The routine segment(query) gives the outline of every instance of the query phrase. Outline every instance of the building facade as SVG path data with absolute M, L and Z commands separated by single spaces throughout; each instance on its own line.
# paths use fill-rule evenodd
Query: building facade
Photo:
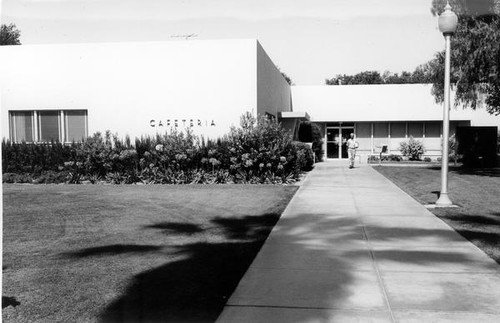
M 2 136 L 15 141 L 39 142 L 54 140 L 70 142 L 94 133 L 109 130 L 121 136 L 128 135 L 132 138 L 160 133 L 173 129 L 191 128 L 195 134 L 216 137 L 227 133 L 230 127 L 239 125 L 240 116 L 247 111 L 275 117 L 282 111 L 291 111 L 290 87 L 268 56 L 256 40 L 218 40 L 211 41 L 154 42 L 140 43 L 43 45 L 1 46 L 0 51 L 0 61 L 9 63 L 0 65 Z
M 380 152 L 383 146 L 387 146 L 387 153 L 399 154 L 399 144 L 412 137 L 423 142 L 426 149 L 425 155 L 435 159 L 441 155 L 441 147 L 443 110 L 442 104 L 436 103 L 431 91 L 432 86 L 428 84 L 397 84 L 389 85 L 296 86 L 292 88 L 292 96 L 294 109 L 307 111 L 311 116 L 310 120 L 320 125 L 324 139 L 324 148 L 327 158 L 347 158 L 347 152 L 344 144 L 351 132 L 355 134 L 360 146 L 357 152 L 365 158 L 372 154 Z M 481 109 L 474 111 L 460 107 L 452 108 L 450 120 L 450 133 L 454 134 L 458 126 L 500 126 L 500 117 L 491 115 Z
M 300 121 L 309 120 L 319 125 L 323 135 L 325 155 L 330 159 L 347 158 L 344 142 L 351 132 L 355 134 L 360 145 L 359 152 L 363 159 L 387 146 L 389 153 L 398 153 L 399 143 L 411 136 L 424 142 L 427 156 L 440 156 L 442 129 L 442 105 L 434 102 L 430 85 L 420 84 L 392 85 L 289 86 L 257 40 L 207 40 L 198 41 L 97 44 L 45 45 L 1 46 L 0 54 L 0 68 L 2 136 L 13 141 L 40 142 L 55 140 L 66 142 L 77 141 L 94 133 L 108 130 L 121 136 L 128 135 L 132 138 L 188 128 L 196 134 L 208 137 L 217 137 L 226 134 L 232 126 L 237 126 L 242 115 L 247 112 L 276 119 L 296 135 Z M 482 110 L 474 111 L 457 108 L 451 112 L 451 134 L 459 126 L 500 126 L 500 117 L 491 116 Z

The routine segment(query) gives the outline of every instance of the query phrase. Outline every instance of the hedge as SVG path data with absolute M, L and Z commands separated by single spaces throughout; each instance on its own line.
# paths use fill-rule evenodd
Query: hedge
M 183 132 L 174 130 L 161 135 L 137 138 L 133 145 L 128 137 L 122 140 L 108 131 L 104 134 L 97 133 L 80 143 L 74 143 L 67 145 L 56 142 L 41 144 L 15 143 L 3 140 L 2 145 L 2 166 L 4 182 L 48 183 L 102 183 L 128 184 L 133 183 L 156 184 L 217 183 L 288 183 L 296 181 L 303 172 L 313 168 L 313 151 L 304 144 L 293 141 L 291 135 L 278 124 L 263 117 L 256 120 L 251 114 L 246 114 L 241 117 L 240 127 L 233 127 L 228 134 L 216 140 L 211 140 L 193 135 L 189 129 Z

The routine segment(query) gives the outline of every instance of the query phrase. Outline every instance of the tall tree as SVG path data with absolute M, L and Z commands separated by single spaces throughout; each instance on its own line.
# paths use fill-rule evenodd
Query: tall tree
M 15 24 L 12 23 L 8 25 L 2 24 L 0 28 L 0 45 L 21 45 L 20 39 L 20 35 L 21 33 L 17 28 Z
M 278 69 L 289 85 L 295 85 L 293 81 L 290 76 L 288 76 L 284 71 L 283 73 L 279 67 L 278 65 L 277 67 Z
M 457 31 L 451 39 L 451 82 L 456 94 L 455 104 L 461 103 L 466 107 L 475 109 L 484 103 L 487 111 L 492 114 L 500 115 L 500 0 L 450 0 L 450 4 L 459 18 Z M 426 64 L 433 84 L 433 93 L 437 102 L 443 102 L 444 80 L 444 51 L 436 54 L 433 60 Z M 432 0 L 431 13 L 436 16 L 443 12 L 447 0 Z
M 389 71 L 384 71 L 382 75 L 376 71 L 367 71 L 352 75 L 337 75 L 333 78 L 324 80 L 326 85 L 343 85 L 366 84 L 397 84 L 420 83 L 430 83 L 429 73 L 427 65 L 421 65 L 416 68 L 414 72 L 403 71 L 401 74 L 396 73 L 392 73 Z

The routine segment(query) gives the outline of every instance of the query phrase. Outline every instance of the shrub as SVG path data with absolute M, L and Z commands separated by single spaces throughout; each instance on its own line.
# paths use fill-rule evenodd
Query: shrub
M 424 160 L 426 162 L 431 162 L 432 161 L 430 157 L 425 157 Z
M 31 174 L 27 173 L 18 174 L 16 173 L 3 173 L 2 177 L 4 177 L 2 179 L 4 183 L 32 183 L 33 181 L 33 177 Z
M 382 156 L 382 161 L 386 160 L 387 161 L 391 161 L 400 162 L 402 160 L 402 156 L 393 154 L 389 154 L 391 155 Z
M 455 134 L 454 134 L 449 137 L 449 160 L 453 160 L 455 165 L 457 164 L 457 162 L 463 158 L 463 155 L 458 153 L 458 141 L 456 138 Z
M 291 135 L 277 123 L 263 117 L 258 119 L 247 113 L 241 119 L 240 128 L 233 127 L 227 135 L 216 140 L 206 140 L 202 137 L 195 137 L 191 131 L 181 132 L 174 130 L 164 134 L 136 139 L 133 147 L 128 137 L 122 140 L 108 131 L 104 134 L 97 133 L 82 142 L 69 145 L 54 143 L 44 145 L 14 144 L 4 141 L 2 147 L 4 154 L 4 182 L 67 183 L 80 183 L 85 182 L 96 183 L 105 182 L 117 184 L 144 183 L 182 184 L 189 183 L 288 183 L 298 179 L 301 173 L 313 167 L 313 151 L 303 143 L 293 141 Z M 31 174 L 26 177 L 14 174 Z
M 399 149 L 403 156 L 405 156 L 409 158 L 409 160 L 421 160 L 421 156 L 425 153 L 425 149 L 423 143 L 417 140 L 416 140 L 412 137 L 410 137 L 408 141 L 401 142 L 400 145 Z
M 395 162 L 399 162 L 402 160 L 402 156 L 394 154 L 389 154 L 391 155 L 382 155 L 382 157 L 381 161 L 388 161 Z M 380 157 L 376 155 L 370 155 L 368 159 L 368 163 L 377 162 L 379 162 Z
M 306 121 L 301 123 L 300 122 L 299 131 L 299 141 L 304 142 L 308 142 L 312 143 L 312 149 L 314 153 L 316 161 L 321 161 L 323 157 L 324 153 L 323 148 L 323 137 L 321 133 L 320 127 L 315 123 L 310 122 Z

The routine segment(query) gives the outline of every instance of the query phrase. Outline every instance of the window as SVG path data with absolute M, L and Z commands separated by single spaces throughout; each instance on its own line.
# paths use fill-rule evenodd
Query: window
M 439 122 L 427 122 L 425 125 L 425 136 L 428 138 L 440 138 L 441 132 L 441 123 Z
M 15 142 L 23 142 L 21 141 L 29 142 L 33 142 L 33 131 L 34 133 L 33 124 L 33 113 L 30 111 L 12 111 L 9 116 L 10 126 L 10 132 L 11 140 Z
M 86 111 L 80 110 L 75 111 L 66 111 L 65 116 L 65 134 L 66 132 L 65 139 L 67 141 L 80 141 L 87 136 L 86 128 L 86 124 L 87 116 Z
M 371 123 L 357 123 L 356 126 L 356 137 L 359 138 L 371 138 Z
M 87 110 L 34 110 L 32 111 L 9 111 L 9 116 L 10 134 L 12 142 L 47 142 L 54 141 L 65 142 L 80 141 L 87 136 Z
M 411 136 L 415 138 L 422 138 L 423 136 L 423 122 L 409 122 L 408 125 L 408 136 Z
M 39 137 L 39 141 L 43 141 L 47 142 L 54 141 L 62 141 L 60 137 L 59 120 L 59 111 L 44 111 L 38 113 L 39 118 L 38 121 Z
M 390 124 L 390 134 L 391 138 L 405 138 L 406 134 L 406 123 L 404 122 L 396 122 Z
M 373 123 L 373 132 L 374 138 L 387 138 L 388 136 L 388 123 Z

